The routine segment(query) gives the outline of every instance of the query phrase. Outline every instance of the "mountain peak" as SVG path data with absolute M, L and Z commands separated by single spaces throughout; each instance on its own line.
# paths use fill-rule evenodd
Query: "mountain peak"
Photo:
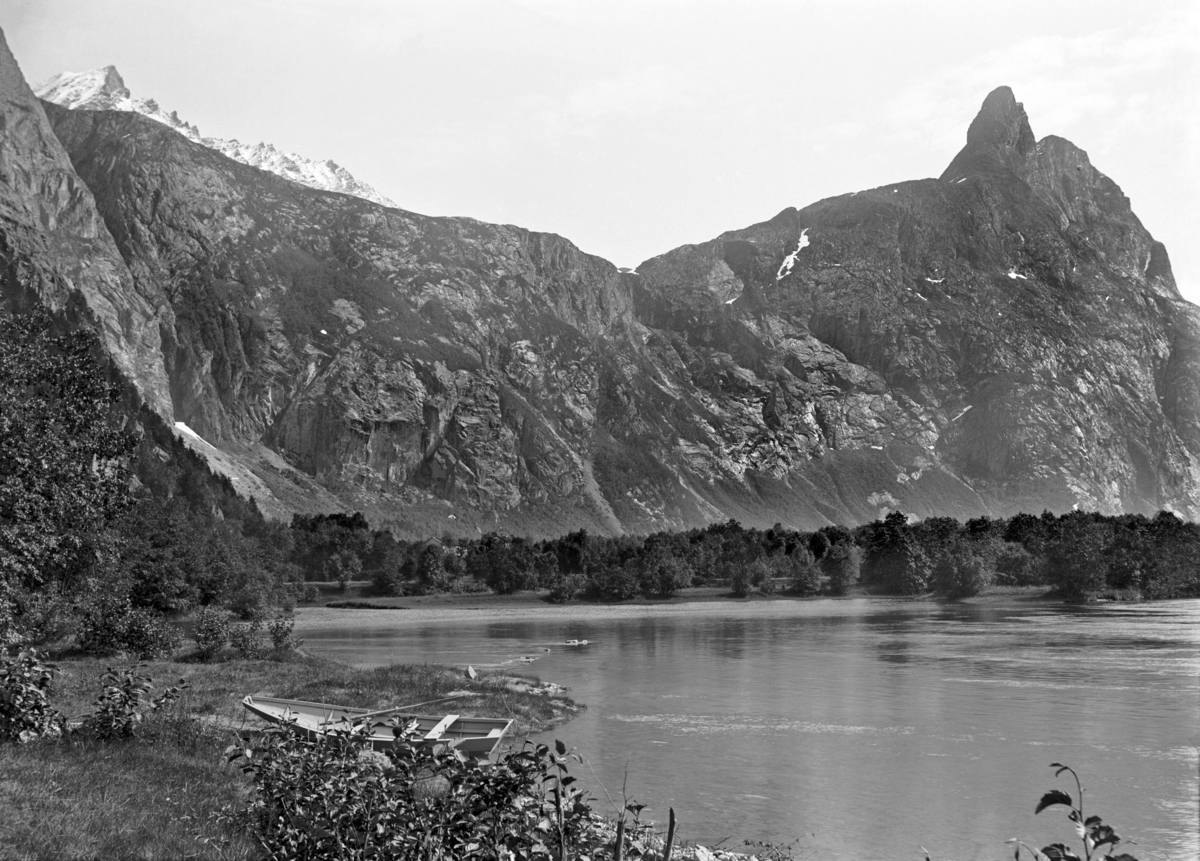
M 36 89 L 36 95 L 40 98 L 69 108 L 90 110 L 125 109 L 117 106 L 122 102 L 130 99 L 130 93 L 115 66 L 110 65 L 104 67 L 83 72 L 63 72 L 53 77 Z
M 114 65 L 108 65 L 99 70 L 103 75 L 103 86 L 105 91 L 112 92 L 125 89 L 125 83 Z
M 1036 142 L 1022 103 L 1017 102 L 1011 89 L 1005 85 L 992 90 L 985 99 L 978 114 L 969 127 L 967 138 L 968 145 L 989 145 L 1024 156 L 1034 149 Z
M 1016 101 L 1013 91 L 1008 86 L 1000 86 L 989 93 L 968 129 L 966 145 L 943 174 L 942 179 L 952 179 L 972 173 L 993 171 L 999 168 L 1007 168 L 1023 174 L 1026 161 L 1036 153 L 1036 141 L 1022 103 Z
M 133 98 L 115 66 L 110 65 L 85 72 L 62 72 L 35 89 L 36 96 L 44 100 L 73 110 L 106 110 L 135 112 L 166 125 L 194 142 L 216 150 L 236 161 L 269 171 L 292 181 L 321 190 L 348 194 L 393 207 L 394 203 L 330 160 L 322 161 L 308 159 L 294 153 L 286 153 L 269 144 L 247 146 L 234 139 L 229 140 L 213 137 L 203 137 L 195 125 L 181 120 L 176 111 L 164 111 L 155 99 Z

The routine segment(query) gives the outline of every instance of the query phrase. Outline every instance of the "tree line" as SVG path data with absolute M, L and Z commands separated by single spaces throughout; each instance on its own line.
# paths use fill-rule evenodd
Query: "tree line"
M 783 591 L 798 595 L 843 595 L 853 591 L 893 595 L 939 594 L 951 598 L 971 597 L 992 586 L 1045 586 L 1067 601 L 1103 592 L 1157 598 L 1200 597 L 1200 527 L 1164 510 L 1153 517 L 1137 514 L 1108 516 L 1092 512 L 1018 514 L 1010 518 L 980 517 L 963 522 L 944 516 L 914 521 L 899 511 L 853 529 L 834 524 L 813 532 L 796 531 L 778 524 L 766 530 L 744 527 L 734 520 L 687 531 L 613 537 L 591 535 L 582 530 L 554 539 L 536 541 L 495 532 L 472 539 L 446 537 L 417 542 L 394 541 L 388 532 L 370 532 L 360 519 L 355 540 L 346 516 L 295 518 L 296 547 L 311 541 L 309 576 L 317 576 L 318 560 L 342 554 L 334 568 L 369 579 L 377 594 L 400 595 L 434 591 L 492 591 L 503 595 L 524 590 L 545 590 L 550 600 L 586 599 L 617 602 L 638 596 L 666 598 L 689 586 L 727 585 L 734 596 Z
M 315 596 L 314 581 L 348 583 L 367 579 L 377 595 L 446 591 L 544 591 L 548 599 L 618 601 L 640 596 L 665 598 L 693 585 L 726 585 L 736 597 L 784 590 L 799 595 L 842 595 L 859 589 L 874 594 L 970 596 L 992 585 L 1045 585 L 1071 601 L 1109 590 L 1160 598 L 1200 596 L 1200 527 L 1164 510 L 1153 517 L 1076 512 L 967 520 L 935 517 L 913 522 L 899 511 L 855 528 L 833 525 L 808 533 L 777 525 L 763 531 L 730 521 L 687 531 L 607 538 L 581 530 L 547 541 L 499 533 L 405 541 L 371 527 L 362 514 L 296 515 L 290 525 L 271 522 L 183 444 L 123 380 L 91 331 L 74 329 L 43 311 L 0 317 L 0 645 L 71 634 L 84 650 L 153 653 L 170 645 L 169 618 L 204 607 L 225 608 L 253 620 Z

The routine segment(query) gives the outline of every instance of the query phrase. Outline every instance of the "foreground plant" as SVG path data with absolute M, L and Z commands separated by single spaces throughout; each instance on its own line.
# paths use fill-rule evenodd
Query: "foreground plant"
M 1050 767 L 1056 769 L 1055 778 L 1068 771 L 1075 780 L 1079 801 L 1077 807 L 1069 793 L 1056 789 L 1047 791 L 1042 797 L 1035 810 L 1035 815 L 1050 807 L 1060 805 L 1069 808 L 1068 818 L 1074 825 L 1077 833 L 1083 841 L 1084 853 L 1082 857 L 1074 853 L 1065 843 L 1055 843 L 1044 847 L 1039 851 L 1018 840 L 1008 841 L 1016 844 L 1014 859 L 1020 860 L 1022 848 L 1036 861 L 1118 861 L 1138 861 L 1126 852 L 1119 855 L 1106 854 L 1104 847 L 1115 850 L 1121 839 L 1111 827 L 1103 823 L 1101 816 L 1084 817 L 1083 792 L 1077 773 L 1070 767 L 1060 763 L 1051 763 Z
M 63 726 L 62 716 L 49 705 L 49 688 L 59 669 L 53 664 L 46 663 L 38 650 L 30 648 L 19 652 L 14 657 L 0 652 L 0 741 L 28 742 L 40 737 L 61 735 Z
M 364 751 L 362 728 L 310 737 L 288 725 L 267 730 L 256 744 L 231 747 L 229 756 L 250 778 L 256 794 L 249 810 L 224 810 L 221 823 L 245 827 L 269 858 L 290 861 L 309 859 L 493 859 L 510 861 L 554 861 L 585 856 L 592 859 L 621 857 L 615 843 L 568 772 L 567 764 L 580 759 L 558 741 L 553 751 L 546 745 L 528 745 L 493 762 L 471 760 L 449 747 L 399 744 L 382 753 Z M 412 728 L 396 723 L 397 735 L 406 735 Z
M 83 734 L 99 740 L 129 739 L 137 736 L 139 727 L 146 718 L 177 698 L 187 684 L 181 680 L 179 685 L 168 688 L 158 697 L 152 697 L 153 682 L 151 678 L 143 674 L 144 665 L 137 665 L 121 669 L 107 668 L 100 678 L 102 688 L 92 713 L 85 718 L 80 730 Z

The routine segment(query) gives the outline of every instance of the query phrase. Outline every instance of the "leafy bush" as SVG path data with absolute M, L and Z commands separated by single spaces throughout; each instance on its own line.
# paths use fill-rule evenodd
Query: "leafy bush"
M 93 712 L 85 718 L 80 730 L 83 734 L 99 740 L 129 739 L 136 736 L 140 725 L 147 715 L 154 713 L 168 703 L 178 698 L 180 691 L 188 686 L 181 678 L 180 684 L 167 689 L 158 698 L 151 698 L 150 692 L 153 688 L 152 680 L 140 672 L 145 669 L 141 664 L 119 670 L 109 667 L 100 677 L 102 688 Z
M 52 681 L 58 670 L 55 665 L 46 663 L 36 649 L 27 649 L 19 652 L 14 658 L 0 653 L 0 741 L 24 743 L 44 736 L 56 736 L 62 733 L 63 717 L 50 707 L 48 694 Z
M 170 656 L 179 646 L 182 638 L 179 630 L 160 614 L 144 608 L 135 608 L 128 614 L 124 628 L 122 643 L 123 649 L 140 659 L 150 659 Z
M 211 606 L 202 608 L 196 616 L 193 636 L 196 642 L 198 651 L 202 660 L 209 660 L 228 644 L 231 636 L 231 627 L 225 612 Z
M 129 653 L 140 659 L 150 659 L 168 656 L 178 647 L 181 640 L 179 632 L 165 617 L 149 609 L 131 607 L 127 601 L 101 599 L 85 609 L 81 614 L 76 635 L 77 643 L 83 651 L 95 654 Z
M 246 623 L 233 626 L 230 632 L 230 643 L 243 659 L 254 659 L 261 658 L 266 650 L 262 635 L 262 622 L 256 619 Z
M 501 858 L 534 861 L 594 855 L 601 842 L 610 842 L 596 824 L 586 797 L 574 787 L 567 763 L 580 760 L 558 742 L 554 751 L 542 744 L 507 754 L 496 763 L 472 761 L 446 746 L 415 746 L 399 743 L 384 753 L 363 757 L 361 731 L 329 734 L 310 739 L 293 726 L 282 726 L 267 731 L 254 746 L 244 744 L 230 749 L 229 756 L 250 778 L 256 795 L 248 811 L 225 810 L 225 820 L 244 825 L 272 859 L 362 859 Z M 407 729 L 397 723 L 398 735 Z
M 297 649 L 303 643 L 302 639 L 293 638 L 293 634 L 295 623 L 294 619 L 284 616 L 280 616 L 268 623 L 268 633 L 274 650 L 280 651 Z

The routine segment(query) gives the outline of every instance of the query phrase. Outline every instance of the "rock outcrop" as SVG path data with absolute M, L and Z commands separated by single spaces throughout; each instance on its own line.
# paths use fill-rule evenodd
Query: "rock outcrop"
M 7 305 L 20 308 L 35 300 L 82 321 L 95 320 L 103 340 L 125 374 L 138 385 L 147 402 L 170 421 L 171 408 L 159 329 L 172 323 L 171 307 L 155 284 L 135 285 L 97 209 L 92 193 L 76 172 L 4 41 L 0 37 L 0 267 L 0 290 Z
M 146 393 L 167 392 L 155 406 L 185 426 L 276 515 L 345 506 L 409 535 L 498 529 L 541 535 L 582 527 L 607 533 L 685 527 L 733 517 L 760 526 L 779 521 L 803 528 L 871 519 L 890 509 L 961 516 L 1073 507 L 1200 514 L 1200 313 L 1176 292 L 1165 250 L 1142 228 L 1119 189 L 1066 140 L 1035 141 L 1022 107 L 1003 87 L 989 96 L 964 148 L 941 178 L 902 183 L 832 199 L 654 258 L 628 274 L 556 236 L 458 218 L 431 218 L 301 186 L 229 159 L 138 113 L 64 108 L 23 100 L 20 115 L 46 142 L 4 150 L 5 164 L 33 172 L 40 151 L 61 153 L 11 197 L 28 211 L 4 230 L 9 267 L 77 272 L 94 246 L 56 245 L 34 206 L 64 199 L 43 177 L 60 176 L 103 220 L 91 222 L 113 273 L 105 288 L 63 281 L 56 296 L 76 287 L 110 337 L 110 347 Z

